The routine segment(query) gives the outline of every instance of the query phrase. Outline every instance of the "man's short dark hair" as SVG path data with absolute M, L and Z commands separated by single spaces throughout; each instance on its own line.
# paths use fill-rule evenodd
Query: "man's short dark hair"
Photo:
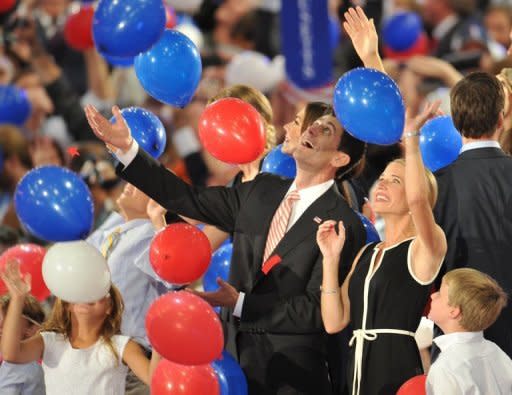
M 453 88 L 450 95 L 452 117 L 455 126 L 464 137 L 471 138 L 479 138 L 492 136 L 496 130 L 500 115 L 504 110 L 504 94 L 503 89 L 498 79 L 494 76 L 490 74 L 482 72 L 475 72 L 468 75 L 457 83 Z

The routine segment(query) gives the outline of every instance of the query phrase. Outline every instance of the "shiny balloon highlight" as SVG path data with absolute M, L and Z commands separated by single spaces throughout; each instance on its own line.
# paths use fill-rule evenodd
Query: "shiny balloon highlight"
M 21 179 L 16 188 L 14 196 L 15 208 L 19 219 L 23 225 L 30 233 L 39 238 L 48 241 L 65 241 L 83 239 L 88 235 L 92 227 L 94 218 L 94 212 L 92 196 L 86 184 L 79 176 L 67 169 L 56 166 L 43 166 L 30 171 Z
M 159 40 L 155 43 L 151 49 L 137 56 L 134 63 L 136 75 L 145 91 L 154 98 L 164 103 L 182 108 L 190 102 L 200 81 L 202 68 L 199 51 L 192 41 L 185 35 L 177 31 L 167 29 Z
M 95 11 L 92 25 L 94 41 L 99 52 L 112 56 L 121 57 L 132 57 L 148 50 L 158 41 L 165 29 L 166 19 L 165 9 L 162 0 L 100 0 Z
M 430 170 L 434 172 L 450 164 L 457 159 L 463 144 L 461 135 L 454 125 L 451 116 L 439 116 L 428 121 L 421 129 L 420 141 L 419 143 L 423 161 L 425 166 Z
M 210 363 L 221 355 L 224 344 L 224 337 L 221 324 L 217 315 L 209 304 L 198 296 L 186 291 L 169 292 L 155 300 L 148 310 L 146 317 L 146 329 L 149 340 L 155 350 L 167 360 L 184 365 L 198 365 Z
M 356 68 L 344 74 L 338 81 L 335 87 L 333 103 L 336 115 L 343 126 L 351 135 L 365 142 L 380 145 L 390 145 L 399 141 L 403 132 L 405 117 L 405 111 L 403 99 L 395 82 L 387 75 L 379 71 L 368 68 Z
M 138 107 L 131 107 L 120 110 L 130 130 L 132 136 L 144 150 L 157 160 L 162 155 L 165 150 L 167 137 L 165 129 L 159 118 L 154 114 L 148 110 Z M 115 117 L 111 117 L 110 121 L 115 123 Z
M 205 149 L 216 158 L 224 162 L 234 164 L 242 164 L 252 162 L 261 156 L 265 147 L 265 126 L 262 118 L 255 108 L 246 102 L 237 98 L 223 98 L 207 106 L 200 117 L 198 127 L 199 137 Z

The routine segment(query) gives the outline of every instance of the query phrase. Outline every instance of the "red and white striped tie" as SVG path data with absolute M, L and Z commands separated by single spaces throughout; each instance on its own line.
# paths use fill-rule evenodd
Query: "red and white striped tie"
M 267 260 L 286 232 L 290 218 L 293 206 L 296 201 L 300 200 L 300 196 L 297 190 L 294 190 L 289 193 L 281 203 L 276 211 L 271 223 L 267 238 L 264 254 L 263 264 Z

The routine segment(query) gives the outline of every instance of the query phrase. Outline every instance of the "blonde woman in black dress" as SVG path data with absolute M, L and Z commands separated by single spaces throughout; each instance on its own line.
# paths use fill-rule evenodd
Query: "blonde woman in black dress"
M 321 291 L 321 309 L 323 322 L 327 332 L 336 333 L 351 324 L 353 331 L 349 369 L 349 385 L 352 389 L 351 394 L 371 395 L 394 394 L 406 380 L 423 372 L 419 353 L 414 336 L 430 294 L 432 284 L 438 273 L 447 249 L 446 238 L 441 228 L 435 223 L 432 211 L 437 196 L 437 188 L 434 176 L 424 168 L 419 148 L 419 130 L 426 120 L 436 113 L 439 103 L 427 106 L 423 112 L 415 118 L 406 120 L 405 132 L 402 139 L 405 146 L 405 159 L 391 162 L 380 177 L 372 194 L 372 208 L 385 220 L 385 242 L 367 244 L 358 254 L 347 277 L 341 286 L 338 279 L 339 269 L 339 258 L 345 241 L 343 224 L 328 220 L 319 225 L 317 241 L 323 255 L 323 278 Z

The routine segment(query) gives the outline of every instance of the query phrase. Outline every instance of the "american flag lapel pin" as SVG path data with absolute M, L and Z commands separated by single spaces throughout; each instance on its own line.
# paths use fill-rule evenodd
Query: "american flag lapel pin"
M 322 220 L 320 217 L 316 216 L 313 218 L 313 221 L 317 223 L 318 224 L 319 224 L 323 221 Z

